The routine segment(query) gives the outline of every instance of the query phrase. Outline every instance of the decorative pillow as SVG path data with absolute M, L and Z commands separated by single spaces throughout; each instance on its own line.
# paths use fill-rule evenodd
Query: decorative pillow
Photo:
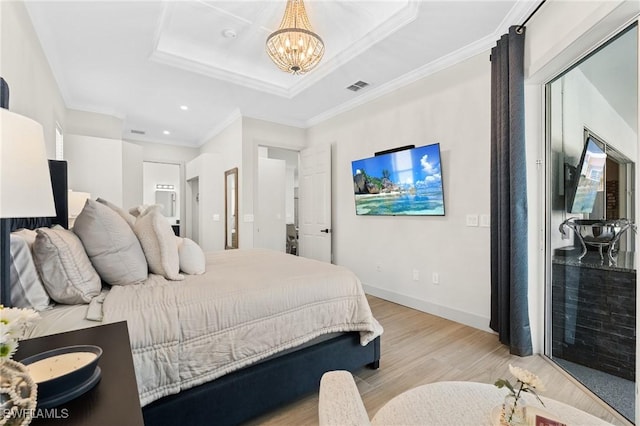
M 176 241 L 178 248 L 180 270 L 184 273 L 189 274 L 203 274 L 205 271 L 205 256 L 203 251 L 199 245 L 194 241 L 188 238 L 183 238 L 176 236 Z
M 135 222 L 136 218 L 128 212 L 122 208 L 108 201 L 98 197 L 96 201 L 108 207 L 120 215 L 129 225 L 133 229 Z
M 129 224 L 115 211 L 106 205 L 96 201 L 89 199 L 81 212 L 75 220 L 73 231 L 80 239 L 91 262 L 103 281 L 111 285 L 124 285 L 142 283 L 148 278 L 148 267 L 141 245 Z
M 184 276 L 179 273 L 180 266 L 179 261 L 178 248 L 175 242 L 175 235 L 167 219 L 161 214 L 159 206 L 154 205 L 145 210 L 137 219 L 134 227 L 134 231 L 142 246 L 150 271 L 155 274 L 161 275 L 170 280 L 183 280 Z
M 141 217 L 142 216 L 148 212 L 155 209 L 156 210 L 160 212 L 163 210 L 164 206 L 161 204 L 152 204 L 150 205 L 145 204 L 137 206 L 136 206 L 129 209 L 129 214 L 135 218 Z
M 10 271 L 10 281 L 11 301 L 13 306 L 20 308 L 30 308 L 38 311 L 42 311 L 48 308 L 51 302 L 49 297 L 39 277 L 33 260 L 30 246 L 28 240 L 22 237 L 23 232 L 13 232 L 10 237 L 10 254 L 11 258 Z
M 35 230 L 23 228 L 12 232 L 11 234 L 14 235 L 18 236 L 25 240 L 28 245 L 30 250 L 31 250 L 35 241 L 37 234 Z
M 101 290 L 101 280 L 90 261 L 79 238 L 71 231 L 63 229 L 38 228 L 36 240 L 33 246 L 33 256 L 35 264 L 45 288 L 52 299 L 58 303 L 69 304 L 78 304 L 89 303 L 91 299 L 99 294 Z

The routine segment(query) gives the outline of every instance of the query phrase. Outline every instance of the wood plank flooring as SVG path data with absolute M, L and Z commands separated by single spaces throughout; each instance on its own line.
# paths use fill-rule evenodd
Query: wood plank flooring
M 510 363 L 532 371 L 544 381 L 547 389 L 542 395 L 567 403 L 617 425 L 628 425 L 625 419 L 604 406 L 547 359 L 538 355 L 523 358 L 510 355 L 507 347 L 499 343 L 496 335 L 476 329 L 374 297 L 368 296 L 373 313 L 385 330 L 381 340 L 381 368 L 377 370 L 362 369 L 355 374 L 359 390 L 370 417 L 374 415 L 380 407 L 395 396 L 413 387 L 437 381 L 470 381 L 492 383 L 499 378 L 512 378 L 507 368 Z M 252 425 L 318 425 L 318 399 L 317 394 L 308 396 L 277 411 L 261 417 L 248 424 Z

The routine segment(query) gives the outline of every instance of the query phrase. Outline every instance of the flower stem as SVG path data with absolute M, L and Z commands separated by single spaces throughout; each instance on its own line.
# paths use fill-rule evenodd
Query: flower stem
M 523 390 L 524 384 L 523 382 L 520 382 L 520 386 L 517 392 L 518 393 L 514 395 L 514 402 L 512 408 L 511 406 L 511 411 L 507 420 L 507 421 L 511 426 L 512 419 L 516 409 L 520 395 Z

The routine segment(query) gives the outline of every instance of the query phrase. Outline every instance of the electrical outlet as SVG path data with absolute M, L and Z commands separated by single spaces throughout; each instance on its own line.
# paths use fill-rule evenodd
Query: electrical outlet
M 413 275 L 413 279 L 414 281 L 418 281 L 419 279 L 419 270 L 417 269 L 413 269 L 412 273 Z
M 432 283 L 436 285 L 440 284 L 439 283 L 439 274 L 437 272 L 433 272 L 432 277 Z

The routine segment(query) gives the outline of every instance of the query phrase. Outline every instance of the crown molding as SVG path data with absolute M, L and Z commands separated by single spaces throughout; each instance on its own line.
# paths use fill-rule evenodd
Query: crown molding
M 242 118 L 241 109 L 235 108 L 228 116 L 211 129 L 207 135 L 200 140 L 195 146 L 200 147 L 208 142 L 218 135 L 237 120 Z
M 269 80 L 242 73 L 237 70 L 231 70 L 201 62 L 171 52 L 163 51 L 160 47 L 160 40 L 175 6 L 168 4 L 164 7 L 156 26 L 153 49 L 149 57 L 152 61 L 221 80 L 288 99 L 292 99 L 338 69 L 340 67 L 353 59 L 353 52 L 363 52 L 415 20 L 418 16 L 421 0 L 407 0 L 407 6 L 397 12 L 390 18 L 379 25 L 359 39 L 352 43 L 330 59 L 323 61 L 312 73 L 303 75 L 298 81 L 287 87 L 273 83 Z
M 383 85 L 361 94 L 361 96 L 315 116 L 305 122 L 305 127 L 308 128 L 317 125 L 329 119 L 372 101 L 376 99 L 433 74 L 455 65 L 474 56 L 490 50 L 503 33 L 507 32 L 513 22 L 522 22 L 537 7 L 541 0 L 532 1 L 526 0 L 520 0 L 513 6 L 494 32 L 451 53 L 441 57 Z

